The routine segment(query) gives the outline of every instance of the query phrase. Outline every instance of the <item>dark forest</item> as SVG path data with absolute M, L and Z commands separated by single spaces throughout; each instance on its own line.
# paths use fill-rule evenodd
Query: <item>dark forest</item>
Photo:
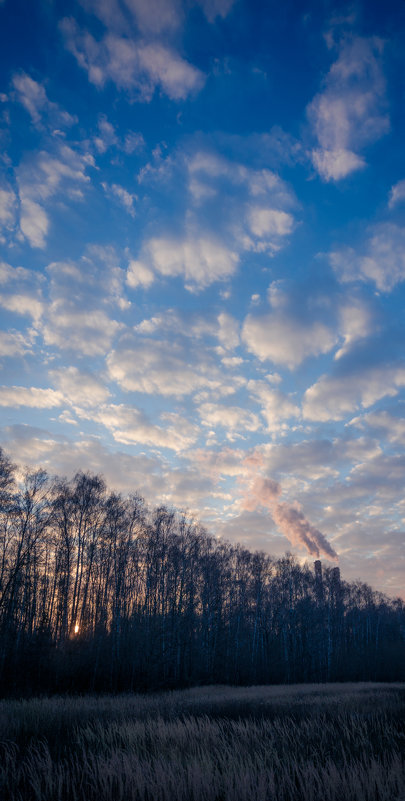
M 391 599 L 360 582 L 345 582 L 338 568 L 324 567 L 320 561 L 302 567 L 290 553 L 279 559 L 213 538 L 188 515 L 166 507 L 149 508 L 137 493 L 127 498 L 108 490 L 101 476 L 80 472 L 70 480 L 50 477 L 42 470 L 19 472 L 2 450 L 0 456 L 1 527 L 0 534 L 0 690 L 3 696 L 42 693 L 143 691 L 214 683 L 255 684 L 344 681 L 396 681 L 405 679 L 405 603 L 400 599 Z

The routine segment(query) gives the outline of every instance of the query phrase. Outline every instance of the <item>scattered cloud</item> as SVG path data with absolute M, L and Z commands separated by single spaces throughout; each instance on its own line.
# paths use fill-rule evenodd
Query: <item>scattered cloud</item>
M 305 392 L 303 403 L 303 414 L 304 418 L 321 422 L 331 420 L 343 420 L 361 406 L 365 408 L 371 406 L 383 397 L 395 397 L 401 387 L 405 386 L 405 368 L 402 364 L 392 365 L 385 365 L 357 365 L 348 372 L 335 375 L 324 375 Z
M 8 332 L 0 331 L 0 357 L 7 357 L 12 358 L 23 355 L 30 350 L 30 346 L 23 334 L 19 332 L 10 331 Z
M 222 312 L 217 316 L 218 328 L 218 339 L 222 346 L 228 350 L 232 350 L 238 346 L 240 341 L 239 332 L 239 323 L 233 316 L 226 312 Z
M 137 338 L 131 346 L 124 345 L 118 349 L 113 350 L 107 357 L 107 362 L 110 378 L 127 392 L 140 392 L 149 395 L 156 395 L 180 397 L 192 394 L 199 390 L 211 390 L 221 396 L 231 395 L 242 382 L 235 376 L 225 377 L 211 356 L 203 350 L 199 352 L 175 340 L 169 341 L 145 338 Z
M 366 428 L 376 432 L 381 436 L 386 438 L 391 443 L 405 445 L 405 418 L 396 416 L 386 411 L 373 412 L 354 418 L 350 421 L 350 425 L 362 429 Z
M 80 0 L 85 9 L 92 12 L 106 25 L 108 29 L 122 31 L 128 29 L 128 11 L 139 32 L 146 36 L 162 36 L 162 34 L 169 35 L 183 26 L 186 16 L 184 4 L 181 0 L 152 0 L 146 4 L 143 0 L 124 0 L 123 7 L 115 0 Z M 214 23 L 218 16 L 224 18 L 229 14 L 235 0 L 194 0 L 194 4 L 201 7 L 206 18 L 209 23 Z
M 290 187 L 273 171 L 266 169 L 254 169 L 243 164 L 230 161 L 212 149 L 208 150 L 196 149 L 194 153 L 185 157 L 189 177 L 188 188 L 193 204 L 201 211 L 201 207 L 217 207 L 222 219 L 222 226 L 234 240 L 237 247 L 243 250 L 274 253 L 278 251 L 283 243 L 283 238 L 292 232 L 294 225 L 294 218 L 290 211 L 298 204 Z
M 60 300 L 52 303 L 49 308 L 46 322 L 43 329 L 44 344 L 90 356 L 103 355 L 109 350 L 112 340 L 121 328 L 121 324 L 107 316 L 105 312 L 99 309 L 89 311 L 79 310 L 67 301 Z
M 52 124 L 65 127 L 69 127 L 77 122 L 77 117 L 70 114 L 61 108 L 55 103 L 49 100 L 44 86 L 36 81 L 26 73 L 21 72 L 13 75 L 12 84 L 15 94 L 16 100 L 21 103 L 29 114 L 34 124 L 36 125 L 40 124 L 44 115 L 48 116 Z
M 375 328 L 375 323 L 373 314 L 369 306 L 359 300 L 350 300 L 342 305 L 339 311 L 340 321 L 340 334 L 343 338 L 343 344 L 335 354 L 334 359 L 337 360 L 348 354 L 355 344 L 364 339 L 374 332 Z
M 252 233 L 259 237 L 268 236 L 278 236 L 282 237 L 291 233 L 293 225 L 293 218 L 291 214 L 275 209 L 257 206 L 253 206 L 249 213 L 249 223 Z
M 137 199 L 136 195 L 129 192 L 123 187 L 117 184 L 112 184 L 110 185 L 105 182 L 102 182 L 102 186 L 106 194 L 111 197 L 116 198 L 121 206 L 127 211 L 130 216 L 135 217 L 136 211 L 135 213 L 134 203 Z
M 304 320 L 282 313 L 273 312 L 255 315 L 250 313 L 246 318 L 242 330 L 242 338 L 248 350 L 256 356 L 262 362 L 269 361 L 278 365 L 284 365 L 291 370 L 297 367 L 305 358 L 326 353 L 332 349 L 336 341 L 335 333 L 322 322 L 312 322 Z
M 101 424 L 111 431 L 115 441 L 124 444 L 141 444 L 150 446 L 154 448 L 167 448 L 176 452 L 182 451 L 190 447 L 195 441 L 198 435 L 198 429 L 186 419 L 175 413 L 165 413 L 164 420 L 168 425 L 162 426 L 152 423 L 145 413 L 133 406 L 129 407 L 122 404 L 103 405 L 95 411 L 88 412 L 81 410 L 77 410 L 78 416 L 84 419 L 90 415 L 90 419 Z
M 296 402 L 290 397 L 277 388 L 271 387 L 267 381 L 250 379 L 247 385 L 247 388 L 251 396 L 261 407 L 261 413 L 266 422 L 268 431 L 275 432 L 285 431 L 289 430 L 289 426 L 286 421 L 300 416 L 300 409 Z
M 24 406 L 33 408 L 46 409 L 57 407 L 63 403 L 63 397 L 61 393 L 48 388 L 45 389 L 32 387 L 31 388 L 19 386 L 4 386 L 0 388 L 0 406 L 17 407 Z
M 224 428 L 233 433 L 243 437 L 246 432 L 255 432 L 259 430 L 261 426 L 258 416 L 246 409 L 237 406 L 223 405 L 212 403 L 203 403 L 197 408 L 203 425 L 213 429 L 220 427 Z
M 30 270 L 20 267 L 15 268 L 4 262 L 0 262 L 0 286 L 3 290 L 0 294 L 0 306 L 11 312 L 21 315 L 29 315 L 33 319 L 35 323 L 38 323 L 43 313 L 44 306 L 41 288 L 42 280 L 42 276 Z
M 0 243 L 5 242 L 4 235 L 14 229 L 16 223 L 17 211 L 17 198 L 15 193 L 12 188 L 4 184 L 0 189 Z
M 156 36 L 165 32 L 166 34 L 176 30 L 183 20 L 182 4 L 177 0 L 152 0 L 146 4 L 143 0 L 125 0 L 121 6 L 117 0 L 79 0 L 86 10 L 93 13 L 105 24 L 108 29 L 122 32 L 131 28 L 131 22 L 135 24 L 137 28 L 142 34 Z
M 138 276 L 145 276 L 149 284 L 149 274 L 157 274 L 163 277 L 184 277 L 185 287 L 191 291 L 200 291 L 215 282 L 228 279 L 234 275 L 239 261 L 239 255 L 234 251 L 229 249 L 213 237 L 209 236 L 190 237 L 184 239 L 154 238 L 146 242 L 143 247 L 140 262 L 135 262 L 135 268 L 130 269 L 127 279 L 131 286 Z M 145 283 L 145 280 L 139 280 L 138 283 Z
M 42 302 L 39 298 L 34 297 L 30 294 L 21 294 L 10 294 L 8 295 L 0 294 L 0 306 L 10 311 L 18 314 L 31 316 L 36 323 L 38 323 L 43 313 L 44 306 Z
M 235 0 L 197 0 L 197 4 L 201 6 L 207 19 L 212 24 L 218 16 L 225 18 L 229 13 L 231 9 L 234 4 Z
M 50 377 L 64 399 L 74 406 L 85 407 L 92 407 L 101 405 L 106 401 L 110 394 L 109 390 L 101 380 L 89 372 L 81 370 L 74 366 L 69 366 L 56 369 L 49 372 Z
M 389 129 L 389 119 L 386 113 L 385 82 L 381 67 L 382 41 L 376 37 L 368 39 L 355 37 L 344 39 L 339 46 L 339 54 L 325 79 L 323 91 L 314 97 L 307 110 L 313 132 L 318 141 L 318 147 L 314 148 L 311 153 L 313 164 L 322 178 L 327 181 L 337 181 L 364 167 L 366 162 L 361 154 L 362 148 L 387 133 Z
M 405 228 L 389 223 L 381 223 L 373 228 L 362 249 L 358 252 L 352 248 L 347 248 L 334 251 L 329 254 L 329 261 L 339 280 L 344 283 L 359 281 L 374 283 L 378 290 L 389 293 L 396 285 L 405 280 Z
M 43 206 L 50 198 L 59 192 L 63 192 L 64 201 L 71 196 L 77 203 L 77 198 L 81 196 L 81 187 L 89 182 L 89 176 L 85 173 L 88 167 L 94 166 L 94 161 L 91 154 L 78 152 L 65 143 L 57 143 L 54 152 L 40 151 L 32 161 L 28 159 L 22 162 L 17 171 L 17 177 L 21 207 L 20 229 L 23 235 L 34 248 L 44 249 L 50 224 L 48 210 Z
M 135 260 L 131 260 L 128 267 L 126 279 L 128 286 L 135 288 L 139 286 L 147 288 L 152 284 L 155 279 L 154 271 L 140 261 Z
M 393 185 L 390 191 L 388 205 L 391 210 L 396 206 L 401 203 L 405 200 L 405 180 L 402 180 Z
M 21 201 L 21 209 L 20 226 L 22 234 L 28 241 L 32 248 L 44 249 L 46 244 L 46 239 L 49 228 L 49 219 L 47 214 L 42 206 L 24 195 L 20 193 Z
M 60 24 L 67 48 L 75 57 L 80 67 L 86 70 L 90 82 L 101 89 L 109 79 L 114 82 L 118 88 L 134 93 L 138 99 L 144 102 L 150 102 L 157 88 L 165 93 L 171 100 L 180 101 L 199 91 L 205 82 L 205 77 L 202 72 L 183 59 L 173 50 L 157 42 L 137 41 L 112 33 L 107 33 L 101 41 L 97 41 L 88 31 L 81 30 L 73 18 L 64 18 Z
M 124 449 L 120 451 L 112 451 L 97 440 L 90 437 L 81 437 L 76 441 L 60 435 L 56 436 L 43 429 L 38 429 L 28 425 L 14 425 L 3 430 L 3 440 L 5 448 L 11 453 L 18 463 L 36 467 L 40 464 L 54 474 L 70 476 L 83 469 L 84 464 L 90 472 L 102 474 L 110 487 L 119 491 L 132 492 L 136 489 L 154 501 L 162 497 L 162 487 L 165 482 L 165 471 L 161 458 L 155 454 L 129 454 Z

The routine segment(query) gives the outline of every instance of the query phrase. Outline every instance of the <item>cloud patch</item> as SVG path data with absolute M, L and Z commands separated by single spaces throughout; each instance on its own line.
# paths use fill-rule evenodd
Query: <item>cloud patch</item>
M 385 82 L 381 68 L 382 40 L 376 37 L 368 39 L 356 37 L 344 39 L 340 44 L 338 56 L 325 79 L 323 91 L 315 96 L 307 110 L 310 123 L 319 145 L 311 151 L 311 157 L 316 170 L 325 181 L 338 181 L 364 167 L 366 163 L 361 152 L 366 145 L 378 139 L 389 131 L 389 119 L 386 111 Z
M 149 395 L 157 395 L 179 397 L 190 395 L 200 390 L 215 391 L 220 397 L 232 394 L 243 381 L 234 376 L 225 376 L 208 353 L 192 351 L 179 341 L 168 342 L 161 340 L 147 338 L 138 339 L 130 346 L 123 345 L 110 353 L 107 358 L 107 365 L 110 377 L 114 381 L 127 392 L 140 392 Z
M 162 277 L 183 277 L 186 289 L 193 291 L 200 291 L 216 281 L 223 281 L 232 277 L 237 269 L 239 258 L 238 254 L 211 236 L 205 235 L 182 239 L 162 238 L 153 238 L 146 242 L 143 247 L 140 260 L 131 264 L 127 276 L 127 281 L 130 286 L 141 284 L 148 286 L 152 275 L 158 275 Z
M 157 88 L 171 99 L 177 101 L 184 100 L 201 89 L 205 81 L 203 73 L 178 55 L 174 50 L 157 42 L 137 41 L 112 33 L 107 33 L 103 39 L 98 41 L 87 31 L 81 30 L 73 18 L 64 18 L 60 24 L 67 48 L 76 59 L 80 67 L 86 70 L 90 82 L 101 89 L 109 79 L 120 89 L 132 92 L 140 101 L 150 102 Z
M 329 255 L 329 261 L 339 281 L 343 283 L 360 282 L 374 283 L 377 289 L 383 292 L 389 292 L 398 284 L 405 280 L 405 228 L 391 223 L 382 223 L 373 227 L 369 237 L 358 251 L 352 248 L 348 248 L 332 251 Z
M 305 392 L 303 403 L 303 414 L 304 418 L 321 422 L 331 420 L 339 421 L 344 419 L 360 407 L 366 408 L 371 406 L 379 400 L 385 397 L 395 397 L 401 388 L 405 386 L 405 365 L 400 364 L 396 365 L 357 366 L 355 370 L 337 375 L 324 375 Z

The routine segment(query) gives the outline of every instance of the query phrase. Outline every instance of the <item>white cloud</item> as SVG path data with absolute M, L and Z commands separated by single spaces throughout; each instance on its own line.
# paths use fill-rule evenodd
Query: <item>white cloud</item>
M 170 423 L 164 428 L 151 422 L 145 414 L 135 407 L 129 407 L 122 404 L 102 405 L 98 410 L 91 412 L 91 419 L 103 425 L 112 432 L 115 441 L 125 444 L 142 444 L 158 448 L 168 448 L 177 452 L 187 449 L 194 443 L 198 435 L 198 429 L 187 420 L 174 413 L 167 413 L 164 417 L 164 421 Z M 89 414 L 81 410 L 76 410 L 80 418 L 86 418 Z
M 234 4 L 235 0 L 197 0 L 197 2 L 202 8 L 207 19 L 212 24 L 218 16 L 225 18 L 228 14 Z
M 109 122 L 105 114 L 100 114 L 98 121 L 98 134 L 93 140 L 97 150 L 102 154 L 106 152 L 108 148 L 118 144 L 118 138 L 116 134 L 114 126 Z
M 138 285 L 147 288 L 153 283 L 155 277 L 152 270 L 140 261 L 132 260 L 129 263 L 126 280 L 128 285 L 132 288 L 136 288 Z
M 60 406 L 63 402 L 63 397 L 61 393 L 48 388 L 44 389 L 32 387 L 31 388 L 19 386 L 2 386 L 0 389 L 0 406 L 18 407 L 23 406 L 42 409 L 47 409 Z
M 246 387 L 250 393 L 252 398 L 261 405 L 261 413 L 266 421 L 268 430 L 275 433 L 289 429 L 285 420 L 300 416 L 300 409 L 292 399 L 280 390 L 270 387 L 267 382 L 260 380 L 254 380 L 250 379 Z
M 46 243 L 46 238 L 49 228 L 49 217 L 44 205 L 47 200 L 62 189 L 64 193 L 64 200 L 71 195 L 76 200 L 81 191 L 78 187 L 89 182 L 89 178 L 85 172 L 88 167 L 94 165 L 93 157 L 89 154 L 76 152 L 66 144 L 58 144 L 53 154 L 42 150 L 33 162 L 27 160 L 17 169 L 17 176 L 21 206 L 20 228 L 22 233 L 28 240 L 31 246 L 43 249 Z
M 221 405 L 212 403 L 203 403 L 198 407 L 198 411 L 204 426 L 211 428 L 223 427 L 242 436 L 247 432 L 255 432 L 259 430 L 261 426 L 260 421 L 257 415 L 243 408 L 236 406 Z
M 114 350 L 108 355 L 107 362 L 110 378 L 116 382 L 127 392 L 140 392 L 148 394 L 179 397 L 191 394 L 199 390 L 214 390 L 218 396 L 232 394 L 241 382 L 236 376 L 224 377 L 223 373 L 207 354 L 195 348 L 191 353 L 173 338 L 168 342 L 160 340 L 138 338 L 132 346 Z
M 184 100 L 187 96 L 200 90 L 205 82 L 205 78 L 201 72 L 181 58 L 174 52 L 159 44 L 146 44 L 139 47 L 139 64 L 142 72 L 146 73 L 153 89 L 159 85 L 171 100 Z
M 146 2 L 142 0 L 123 0 L 125 11 L 129 11 L 133 18 L 139 31 L 143 34 L 156 37 L 164 33 L 167 35 L 176 30 L 184 23 L 185 17 L 184 3 L 179 0 L 150 0 Z M 128 20 L 117 0 L 80 0 L 81 4 L 89 11 L 93 12 L 111 30 L 125 31 L 128 27 Z M 201 7 L 209 23 L 214 23 L 217 17 L 226 17 L 233 5 L 235 0 L 194 0 L 195 4 Z
M 116 334 L 124 328 L 124 324 L 116 320 L 117 308 L 122 311 L 128 308 L 128 302 L 123 295 L 123 286 L 125 278 L 125 271 L 119 267 L 119 260 L 113 247 L 92 246 L 87 248 L 82 258 L 76 262 L 53 262 L 45 268 L 49 276 L 49 302 L 45 307 L 40 329 L 46 345 L 53 345 L 64 350 L 67 349 L 82 355 L 103 355 L 108 352 Z M 109 311 L 113 306 L 113 314 Z
M 137 196 L 128 192 L 125 188 L 115 183 L 110 185 L 105 182 L 102 182 L 102 186 L 107 195 L 112 196 L 117 198 L 119 202 L 130 215 L 130 216 L 135 217 L 135 212 L 134 203 L 137 199 Z
M 17 96 L 22 105 L 25 107 L 34 122 L 38 122 L 41 117 L 40 113 L 48 103 L 46 92 L 43 86 L 35 81 L 26 74 L 24 73 L 18 75 L 14 75 L 12 83 L 17 92 Z
M 20 189 L 20 197 L 35 200 L 45 201 L 52 196 L 63 186 L 64 192 L 68 195 L 72 186 L 89 183 L 90 179 L 85 170 L 94 165 L 93 155 L 86 153 L 81 153 L 72 149 L 68 144 L 58 144 L 54 152 L 40 151 L 34 163 L 27 161 L 22 164 L 18 171 L 18 178 Z
M 183 15 L 180 2 L 173 0 L 150 0 L 146 3 L 142 0 L 125 0 L 126 4 L 135 16 L 139 30 L 143 33 L 147 33 L 158 34 L 165 30 L 178 28 Z
M 124 452 L 112 451 L 103 446 L 98 440 L 81 436 L 76 442 L 61 436 L 56 438 L 47 431 L 42 431 L 26 425 L 11 427 L 5 431 L 7 441 L 3 444 L 17 462 L 37 468 L 39 464 L 48 469 L 52 474 L 73 475 L 78 471 L 83 469 L 103 475 L 109 487 L 118 491 L 131 492 L 138 489 L 155 503 L 157 498 L 161 498 L 162 488 L 165 482 L 162 460 L 155 455 L 138 454 L 134 455 Z
M 390 191 L 389 200 L 388 204 L 390 209 L 394 208 L 397 204 L 402 203 L 405 199 L 405 180 L 402 180 L 393 185 Z
M 365 167 L 366 163 L 364 158 L 357 155 L 349 150 L 342 148 L 334 148 L 333 150 L 319 149 L 312 150 L 312 157 L 313 163 L 318 173 L 327 181 L 332 180 L 337 181 L 346 177 L 351 173 Z
M 12 312 L 24 315 L 30 315 L 36 323 L 39 321 L 43 313 L 43 304 L 39 299 L 34 297 L 30 294 L 25 294 L 22 293 L 6 295 L 0 294 L 0 306 Z
M 292 231 L 293 223 L 293 219 L 292 215 L 285 212 L 270 208 L 256 206 L 250 209 L 249 218 L 249 222 L 251 230 L 256 236 L 261 237 L 268 235 L 275 235 L 281 237 L 288 235 Z
M 142 269 L 150 270 L 165 277 L 184 276 L 186 288 L 191 290 L 202 289 L 217 281 L 228 279 L 235 273 L 239 259 L 237 253 L 227 248 L 211 236 L 201 236 L 199 237 L 182 239 L 156 238 L 150 239 L 144 246 L 142 256 Z
M 93 141 L 99 153 L 104 154 L 109 148 L 114 147 L 130 155 L 135 152 L 141 151 L 145 146 L 145 140 L 141 133 L 133 131 L 128 131 L 125 135 L 125 139 L 120 139 L 117 135 L 116 130 L 111 122 L 107 118 L 105 114 L 100 114 L 98 120 L 98 134 L 94 137 Z
M 136 332 L 146 336 L 155 334 L 186 343 L 187 340 L 191 340 L 194 347 L 199 339 L 198 348 L 206 346 L 211 339 L 218 344 L 213 350 L 221 359 L 221 363 L 230 366 L 235 366 L 242 363 L 243 359 L 226 355 L 227 351 L 231 351 L 240 344 L 239 331 L 239 321 L 227 312 L 221 312 L 217 315 L 192 313 L 182 313 L 176 309 L 166 309 L 165 311 L 143 320 L 133 328 Z M 205 344 L 200 345 L 203 339 Z
M 0 293 L 0 306 L 14 313 L 31 316 L 37 324 L 42 315 L 44 309 L 40 287 L 42 280 L 42 274 L 19 267 L 15 268 L 4 262 L 0 262 L 0 286 L 4 289 L 4 293 Z
M 49 375 L 52 380 L 57 386 L 59 391 L 70 404 L 80 406 L 98 406 L 106 401 L 110 394 L 108 388 L 97 378 L 92 374 L 88 372 L 79 370 L 76 366 L 69 366 L 50 371 Z
M 17 199 L 14 191 L 10 188 L 0 188 L 0 227 L 10 230 L 14 227 L 16 219 Z
M 239 248 L 249 251 L 267 252 L 274 253 L 280 249 L 283 238 L 293 230 L 294 216 L 287 210 L 298 205 L 294 194 L 285 182 L 275 173 L 267 169 L 254 169 L 238 162 L 229 160 L 212 150 L 197 149 L 192 155 L 187 155 L 185 160 L 189 179 L 188 188 L 194 208 L 206 207 L 212 215 L 212 209 L 216 208 L 222 224 L 222 230 L 232 237 Z
M 21 197 L 21 210 L 20 225 L 21 231 L 25 238 L 28 239 L 30 245 L 35 248 L 44 249 L 46 244 L 46 238 L 49 228 L 49 219 L 47 213 L 41 205 L 28 198 Z
M 109 318 L 105 312 L 99 309 L 87 310 L 80 310 L 69 306 L 68 302 L 62 300 L 53 302 L 50 306 L 46 322 L 43 328 L 43 333 L 45 344 L 54 345 L 62 349 L 66 349 L 92 356 L 105 354 L 111 345 L 112 339 L 121 327 L 119 323 Z
M 15 91 L 17 100 L 21 103 L 30 115 L 34 124 L 40 123 L 43 114 L 46 113 L 52 115 L 53 121 L 59 125 L 70 126 L 77 122 L 77 118 L 64 111 L 55 103 L 49 101 L 44 86 L 38 83 L 25 73 L 21 72 L 13 76 L 12 80 L 12 84 Z
M 389 292 L 399 283 L 405 280 L 405 229 L 391 223 L 384 223 L 373 227 L 371 235 L 366 241 L 360 253 L 356 252 L 353 248 L 347 248 L 329 253 L 329 261 L 337 276 L 341 282 L 366 281 L 373 282 L 380 291 Z
M 315 96 L 308 108 L 308 115 L 319 146 L 312 151 L 312 159 L 315 167 L 323 179 L 337 181 L 365 166 L 364 158 L 358 151 L 369 143 L 378 139 L 389 130 L 389 119 L 385 112 L 385 83 L 380 64 L 382 41 L 376 38 L 369 39 L 353 38 L 341 42 L 339 56 L 332 66 L 326 78 L 324 91 Z
M 5 285 L 15 283 L 13 282 L 19 283 L 28 279 L 34 276 L 36 274 L 31 271 L 24 268 L 20 267 L 15 268 L 5 262 L 0 262 L 0 284 Z
M 206 78 L 201 72 L 179 56 L 176 52 L 157 42 L 148 43 L 141 40 L 135 41 L 109 32 L 99 43 L 86 31 L 81 31 L 73 19 L 64 18 L 61 23 L 61 28 L 65 38 L 67 48 L 75 57 L 81 67 L 87 71 L 90 82 L 102 88 L 107 80 L 112 80 L 118 88 L 137 92 L 139 99 L 149 102 L 157 88 L 161 89 L 171 100 L 182 100 L 201 89 Z
M 396 417 L 384 410 L 379 412 L 372 412 L 352 419 L 349 424 L 361 429 L 368 428 L 379 433 L 382 436 L 386 437 L 390 443 L 398 443 L 405 446 L 405 418 Z
M 218 323 L 219 327 L 218 332 L 218 339 L 220 342 L 226 349 L 231 350 L 239 345 L 239 324 L 237 320 L 229 314 L 225 312 L 221 312 L 218 316 Z
M 235 356 L 231 357 L 225 356 L 221 358 L 221 362 L 224 366 L 228 368 L 232 368 L 237 367 L 244 363 L 244 362 L 243 358 Z
M 197 200 L 206 195 L 208 200 L 214 194 L 219 192 L 218 179 L 223 179 L 240 189 L 242 186 L 246 191 L 248 196 L 267 201 L 271 209 L 290 207 L 296 205 L 295 195 L 284 180 L 276 173 L 266 168 L 262 169 L 255 169 L 240 163 L 226 159 L 215 151 L 199 149 L 185 160 L 190 179 L 189 190 L 193 196 L 195 186 L 197 190 Z
M 323 323 L 304 321 L 290 315 L 275 312 L 256 316 L 249 314 L 245 320 L 242 332 L 242 339 L 246 345 L 247 349 L 262 361 L 270 361 L 276 364 L 284 365 L 293 370 L 308 356 L 315 356 L 326 353 L 331 350 L 336 340 L 334 333 Z
M 180 0 L 151 0 L 147 3 L 142 0 L 123 0 L 124 10 L 116 0 L 80 0 L 81 4 L 89 11 L 93 12 L 109 29 L 123 32 L 128 29 L 130 21 L 124 11 L 129 11 L 139 31 L 146 35 L 159 35 L 164 31 L 169 32 L 176 29 L 182 22 L 184 15 Z
M 145 147 L 145 142 L 144 138 L 142 134 L 138 132 L 131 131 L 126 134 L 122 147 L 125 153 L 130 154 L 140 151 Z
M 398 365 L 386 365 L 382 366 L 358 366 L 356 371 L 336 376 L 324 375 L 305 392 L 303 404 L 303 414 L 304 418 L 317 421 L 342 420 L 361 406 L 367 408 L 383 397 L 393 397 L 397 395 L 400 387 L 405 386 L 405 367 Z
M 341 307 L 339 311 L 340 321 L 340 333 L 343 338 L 343 344 L 335 354 L 334 359 L 337 360 L 341 358 L 351 350 L 354 344 L 363 339 L 373 332 L 375 326 L 372 314 L 370 308 L 360 301 L 349 301 Z
M 11 357 L 21 356 L 29 350 L 29 346 L 23 335 L 17 332 L 8 332 L 0 331 L 0 357 Z

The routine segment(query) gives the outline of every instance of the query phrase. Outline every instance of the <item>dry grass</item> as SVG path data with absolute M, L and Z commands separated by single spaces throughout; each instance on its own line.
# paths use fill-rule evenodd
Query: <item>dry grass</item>
M 0 797 L 12 801 L 162 801 L 405 801 L 405 685 L 348 684 L 234 688 L 216 686 L 147 696 L 140 695 L 38 699 L 0 702 Z

